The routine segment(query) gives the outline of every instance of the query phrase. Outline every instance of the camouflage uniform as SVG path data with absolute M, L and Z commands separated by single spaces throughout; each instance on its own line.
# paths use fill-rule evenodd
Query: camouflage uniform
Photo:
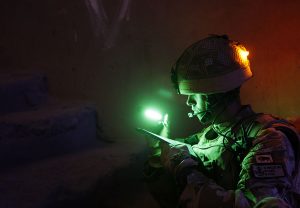
M 206 128 L 201 132 L 183 140 L 191 144 L 203 166 L 200 168 L 190 170 L 185 176 L 185 181 L 183 184 L 176 180 L 161 168 L 152 168 L 147 166 L 145 173 L 148 185 L 153 195 L 162 207 L 186 207 L 225 208 L 229 207 L 244 208 L 248 208 L 252 207 L 259 208 L 284 207 L 295 208 L 300 206 L 297 202 L 297 197 L 300 192 L 300 188 L 298 172 L 299 162 L 299 144 L 298 135 L 293 127 L 286 122 L 278 119 L 266 114 L 255 114 L 249 106 L 244 106 L 235 119 L 229 123 L 224 123 Z M 223 134 L 216 134 L 216 129 Z

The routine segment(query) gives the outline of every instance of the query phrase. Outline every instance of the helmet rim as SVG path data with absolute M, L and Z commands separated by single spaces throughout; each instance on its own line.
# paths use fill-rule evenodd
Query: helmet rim
M 197 79 L 189 80 L 178 80 L 178 88 L 179 94 L 187 95 L 200 93 L 203 94 L 208 94 L 223 93 L 234 89 L 239 87 L 246 81 L 253 77 L 253 75 L 249 67 L 239 70 L 235 70 L 224 75 L 210 78 Z

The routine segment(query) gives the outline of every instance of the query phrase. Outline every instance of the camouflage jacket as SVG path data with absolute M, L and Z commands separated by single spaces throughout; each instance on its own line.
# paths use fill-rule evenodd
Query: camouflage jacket
M 299 173 L 298 169 L 299 165 L 299 137 L 294 127 L 285 121 L 266 114 L 255 114 L 249 106 L 245 106 L 241 112 L 237 115 L 234 121 L 208 127 L 201 132 L 183 140 L 191 145 L 203 166 L 201 169 L 196 169 L 187 175 L 186 184 L 182 187 L 162 169 L 148 169 L 147 176 L 151 172 L 151 177 L 147 178 L 148 187 L 153 195 L 162 207 L 179 207 L 230 208 L 234 207 L 239 208 L 248 208 L 253 207 L 257 208 L 278 207 L 285 207 L 294 208 L 300 206 L 297 202 L 297 198 L 300 193 Z

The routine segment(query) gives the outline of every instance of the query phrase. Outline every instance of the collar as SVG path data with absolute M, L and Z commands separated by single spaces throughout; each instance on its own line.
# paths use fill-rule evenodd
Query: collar
M 251 116 L 255 114 L 255 113 L 252 109 L 250 105 L 243 105 L 240 109 L 230 120 L 217 124 L 212 124 L 214 128 L 215 128 L 220 131 L 225 132 L 229 131 L 230 130 L 239 123 L 246 118 Z

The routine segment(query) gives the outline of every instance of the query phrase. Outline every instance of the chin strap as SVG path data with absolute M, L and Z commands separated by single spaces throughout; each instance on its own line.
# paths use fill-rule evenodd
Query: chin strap
M 212 112 L 210 111 L 206 111 L 202 117 L 200 118 L 200 122 L 204 124 L 205 124 L 210 120 L 212 116 Z

